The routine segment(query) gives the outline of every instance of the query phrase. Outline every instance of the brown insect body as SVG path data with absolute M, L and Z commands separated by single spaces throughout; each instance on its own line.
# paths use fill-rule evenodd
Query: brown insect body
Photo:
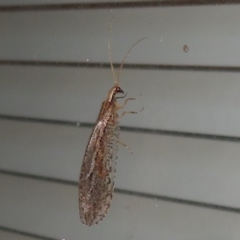
M 96 125 L 89 140 L 89 142 L 85 154 L 80 175 L 79 188 L 79 205 L 81 221 L 85 224 L 90 226 L 99 222 L 106 214 L 111 202 L 114 188 L 115 167 L 117 158 L 119 130 L 118 123 L 119 117 L 116 111 L 121 107 L 117 104 L 116 97 L 116 93 L 124 93 L 117 83 L 109 92 L 107 99 L 103 103 L 97 121 Z
M 126 99 L 123 106 L 118 105 L 116 93 L 124 93 L 119 84 L 119 77 L 125 60 L 133 47 L 138 43 L 144 39 L 144 38 L 138 41 L 129 49 L 122 62 L 119 68 L 118 77 L 116 77 L 111 57 L 110 40 L 111 24 L 110 26 L 109 32 L 108 51 L 111 68 L 115 82 L 115 84 L 109 92 L 107 98 L 102 104 L 98 119 L 88 143 L 85 153 L 81 169 L 79 180 L 79 206 L 80 218 L 83 224 L 90 226 L 98 223 L 106 214 L 110 206 L 114 190 L 114 178 L 115 178 L 117 154 L 119 142 L 119 124 L 118 126 L 119 118 L 117 111 L 122 108 L 127 102 L 127 100 L 132 100 L 134 98 Z M 123 98 L 127 95 L 119 97 L 119 98 Z M 126 113 L 125 111 L 122 116 Z

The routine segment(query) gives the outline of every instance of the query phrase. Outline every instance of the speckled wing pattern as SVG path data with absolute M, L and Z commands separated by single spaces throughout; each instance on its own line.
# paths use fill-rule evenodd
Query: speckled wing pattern
M 85 154 L 80 174 L 79 187 L 79 208 L 81 221 L 85 224 L 90 226 L 99 223 L 106 214 L 110 206 L 114 189 L 114 181 L 116 169 L 116 164 L 118 147 L 119 129 L 118 122 L 104 122 L 103 120 L 99 120 L 96 125 L 93 131 L 88 144 Z

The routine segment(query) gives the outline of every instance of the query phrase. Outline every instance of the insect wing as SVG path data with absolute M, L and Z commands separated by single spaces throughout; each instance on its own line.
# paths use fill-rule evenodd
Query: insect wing
M 116 165 L 118 146 L 119 128 L 117 123 L 113 125 L 104 122 L 100 120 L 94 129 L 89 141 L 85 154 L 82 166 L 80 175 L 79 188 L 79 205 L 80 215 L 81 221 L 85 224 L 90 226 L 99 222 L 106 214 L 109 208 L 112 198 L 114 187 L 114 181 L 116 169 Z

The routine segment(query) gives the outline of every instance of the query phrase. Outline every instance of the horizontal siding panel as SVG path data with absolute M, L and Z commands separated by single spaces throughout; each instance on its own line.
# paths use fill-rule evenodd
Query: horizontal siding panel
M 239 109 L 240 103 L 239 87 L 240 89 L 239 73 L 233 72 L 206 72 L 184 71 L 124 69 L 120 83 L 123 90 L 128 93 L 128 97 L 135 97 L 142 93 L 142 95 L 135 100 L 128 103 L 124 110 L 139 110 L 143 107 L 146 109 L 137 115 L 126 115 L 120 120 L 120 125 L 156 129 L 189 132 L 234 136 L 240 136 L 240 113 Z M 113 85 L 113 79 L 110 69 L 86 68 L 31 67 L 15 66 L 0 66 L 1 75 L 0 84 L 0 114 L 18 116 L 69 121 L 88 122 L 94 123 L 97 117 L 102 102 L 106 97 L 109 90 Z
M 115 194 L 111 208 L 106 218 L 98 225 L 90 228 L 81 224 L 78 215 L 78 204 L 77 187 L 26 179 L 4 175 L 0 175 L 0 187 L 1 191 L 0 212 L 1 212 L 0 225 L 4 225 L 24 231 L 28 231 L 54 238 L 71 240 L 80 239 L 102 239 L 106 240 L 132 239 L 142 240 L 149 239 L 169 239 L 176 240 L 183 239 L 187 240 L 194 239 L 216 239 L 220 236 L 225 239 L 235 240 L 239 239 L 240 231 L 239 225 L 240 215 L 238 214 L 209 209 L 200 208 L 191 206 L 165 202 L 157 200 L 119 194 Z
M 7 240 L 37 240 L 37 239 L 39 240 L 39 238 L 37 238 L 29 237 L 14 233 L 4 231 L 0 230 L 0 239 Z
M 240 163 L 239 158 L 240 152 L 239 143 L 168 136 L 136 133 L 122 132 L 120 139 L 132 149 L 133 156 L 124 148 L 120 148 L 117 169 L 116 187 L 121 189 L 191 200 L 240 208 L 240 193 L 239 189 L 240 175 Z M 86 144 L 90 135 L 91 129 L 65 126 L 20 122 L 8 121 L 0 120 L 0 156 L 1 160 L 0 165 L 0 169 L 10 171 L 32 174 L 77 182 Z
M 112 45 L 114 60 L 118 62 L 122 60 L 124 55 L 133 43 L 143 37 L 150 37 L 137 46 L 132 52 L 127 61 L 133 63 L 156 64 L 228 66 L 239 66 L 240 60 L 239 35 L 240 5 L 221 5 L 219 6 L 206 6 L 151 8 L 101 9 L 79 11 L 75 10 L 69 11 L 24 12 L 4 13 L 0 15 L 1 46 L 0 53 L 1 59 L 30 60 L 36 61 L 40 60 L 90 62 L 108 62 L 107 49 L 109 20 L 114 16 L 112 36 Z M 187 54 L 183 49 L 184 44 L 190 48 Z

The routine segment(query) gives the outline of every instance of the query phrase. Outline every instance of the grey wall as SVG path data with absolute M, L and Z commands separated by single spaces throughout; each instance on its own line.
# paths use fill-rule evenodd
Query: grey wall
M 139 240 L 150 239 L 183 240 L 200 239 L 240 239 L 240 150 L 239 145 L 240 137 L 240 89 L 239 70 L 240 56 L 239 39 L 240 5 L 191 6 L 127 8 L 36 11 L 2 11 L 0 15 L 0 217 L 0 239 L 64 239 L 68 240 L 83 239 L 134 239 Z M 107 47 L 108 39 L 108 25 L 114 16 L 111 37 L 113 61 L 119 63 L 133 43 L 143 37 L 149 37 L 133 49 L 126 61 L 126 67 L 122 72 L 120 84 L 130 97 L 141 96 L 126 106 L 126 110 L 146 109 L 137 115 L 126 115 L 121 121 L 121 141 L 127 144 L 133 152 L 132 156 L 125 148 L 120 148 L 117 167 L 116 190 L 109 213 L 99 225 L 89 228 L 81 224 L 78 213 L 78 196 L 77 183 L 82 160 L 91 129 L 89 125 L 95 122 L 101 103 L 114 83 L 110 69 L 106 67 L 87 67 L 85 63 L 109 64 Z M 28 4 L 32 2 L 16 0 L 7 4 Z M 186 54 L 183 49 L 184 44 L 190 48 Z M 6 5 L 6 1 L 0 1 L 0 5 Z M 138 64 L 137 68 L 129 64 Z

